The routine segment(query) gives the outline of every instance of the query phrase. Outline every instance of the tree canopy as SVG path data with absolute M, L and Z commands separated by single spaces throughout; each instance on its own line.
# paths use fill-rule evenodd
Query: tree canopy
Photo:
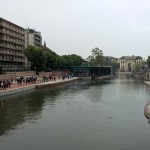
M 150 67 L 150 56 L 148 56 L 147 63 L 149 69 Z
M 45 69 L 46 61 L 47 59 L 45 58 L 47 58 L 46 55 L 41 48 L 33 46 L 28 46 L 30 47 L 26 48 L 24 52 L 28 60 L 29 60 L 31 64 L 31 68 L 33 71 L 36 66 L 36 70 L 39 71 L 43 70 Z
M 103 57 L 103 51 L 96 47 L 97 48 L 92 49 L 91 52 L 92 54 L 89 56 L 88 57 L 86 60 L 88 61 L 90 65 L 103 66 L 104 62 Z
M 31 68 L 33 71 L 36 66 L 37 71 L 43 71 L 48 70 L 46 71 L 61 69 L 68 69 L 72 66 L 79 66 L 83 63 L 84 59 L 80 56 L 75 54 L 59 56 L 59 55 L 52 51 L 47 52 L 40 48 L 34 46 L 30 46 L 26 48 L 24 52 L 27 58 L 29 62 L 30 60 L 31 66 L 30 70 Z

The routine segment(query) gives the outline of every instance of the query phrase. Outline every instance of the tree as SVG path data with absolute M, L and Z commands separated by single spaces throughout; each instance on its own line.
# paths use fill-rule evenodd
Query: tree
M 91 55 L 85 60 L 89 61 L 90 64 L 98 66 L 103 66 L 104 62 L 103 57 L 103 51 L 98 48 L 93 48 L 95 49 L 92 49 L 91 53 L 93 54 Z
M 118 72 L 119 67 L 120 69 L 120 64 L 118 63 L 113 63 L 111 64 L 112 68 L 112 72 L 114 73 Z
M 57 65 L 56 58 L 57 57 L 56 54 L 51 53 L 47 53 L 46 56 L 47 57 L 46 66 L 47 70 L 54 70 L 55 69 Z
M 61 67 L 64 69 L 68 69 L 72 66 L 79 66 L 83 63 L 84 59 L 82 57 L 75 54 L 70 54 L 72 55 L 64 55 L 61 57 L 62 63 Z
M 75 54 L 59 56 L 59 55 L 52 51 L 45 52 L 45 51 L 40 48 L 34 46 L 30 46 L 25 49 L 24 53 L 28 60 L 29 61 L 31 62 L 31 69 L 34 70 L 36 66 L 36 70 L 39 71 L 47 71 L 59 69 L 68 69 L 72 66 L 79 66 L 83 63 L 84 59 L 82 57 Z
M 90 57 L 89 55 L 87 59 L 86 60 L 90 63 L 88 64 L 93 65 L 95 61 L 93 56 L 91 55 Z
M 31 62 L 31 70 L 34 70 L 36 68 L 37 71 L 41 71 L 45 70 L 46 60 L 46 55 L 44 51 L 40 48 L 34 46 L 30 46 L 26 48 L 24 52 L 24 53 L 28 60 L 29 61 Z
M 136 64 L 133 69 L 134 72 L 140 72 L 141 68 L 142 67 L 138 64 Z

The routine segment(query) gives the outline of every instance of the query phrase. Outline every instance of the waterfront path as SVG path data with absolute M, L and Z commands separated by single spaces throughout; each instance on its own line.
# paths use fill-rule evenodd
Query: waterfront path
M 80 78 L 75 77 L 74 78 L 62 80 L 63 79 L 58 79 L 55 81 L 50 81 L 38 83 L 27 83 L 29 84 L 22 83 L 22 85 L 18 85 L 18 84 L 14 82 L 12 83 L 10 88 L 4 89 L 0 88 L 0 97 L 2 96 L 6 96 L 8 95 L 17 93 L 26 91 L 32 89 L 39 88 L 48 87 L 52 87 L 64 84 L 75 81 L 76 80 Z
M 23 83 L 20 85 L 19 85 L 15 82 L 12 83 L 10 88 L 4 89 L 0 88 L 0 97 L 9 95 L 18 93 L 33 89 L 46 88 L 50 88 L 61 85 L 66 84 L 70 82 L 72 82 L 76 80 L 80 79 L 80 77 L 72 77 L 74 78 L 71 78 L 67 79 L 69 78 L 62 79 L 56 78 L 58 79 L 54 81 L 54 80 L 52 81 L 42 82 L 42 80 L 40 80 L 35 83 Z M 98 77 L 98 79 L 103 80 L 111 79 L 112 76 L 110 75 L 108 76 L 102 76 Z M 90 77 L 89 79 L 91 79 Z

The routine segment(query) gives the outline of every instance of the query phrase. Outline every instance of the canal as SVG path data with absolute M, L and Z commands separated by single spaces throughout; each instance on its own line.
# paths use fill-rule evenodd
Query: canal
M 150 126 L 144 115 L 144 107 L 150 100 L 150 86 L 145 84 L 140 81 L 136 81 L 131 79 L 122 78 L 118 79 L 110 80 L 105 82 L 95 81 L 79 81 L 55 88 L 51 89 L 45 88 L 47 89 L 32 90 L 28 92 L 18 94 L 11 96 L 0 98 L 0 150 L 101 150 L 142 150 L 140 149 L 149 150 Z

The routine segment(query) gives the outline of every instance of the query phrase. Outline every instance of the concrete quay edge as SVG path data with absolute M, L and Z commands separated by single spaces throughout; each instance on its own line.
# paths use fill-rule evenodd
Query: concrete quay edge
M 54 81 L 46 82 L 38 84 L 37 83 L 35 88 L 37 89 L 50 87 L 48 88 L 50 88 L 60 85 L 66 84 L 77 80 L 80 79 L 76 77 L 76 78 L 69 79 L 61 80 Z
M 150 85 L 150 81 L 144 81 L 144 83 Z
M 28 85 L 30 86 L 25 86 L 12 89 L 8 89 L 6 90 L 0 91 L 0 97 L 6 96 L 18 93 L 23 92 L 28 90 L 35 89 L 35 85 Z

